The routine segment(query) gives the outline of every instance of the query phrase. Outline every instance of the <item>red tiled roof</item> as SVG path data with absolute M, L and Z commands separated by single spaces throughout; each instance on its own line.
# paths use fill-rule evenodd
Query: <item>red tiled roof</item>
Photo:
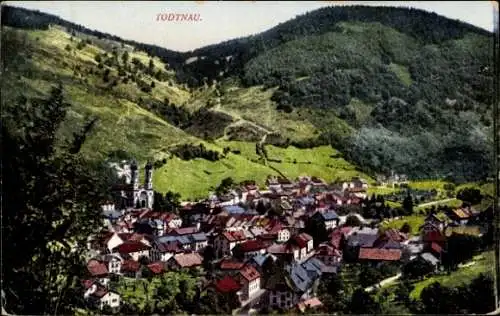
M 134 234 L 132 233 L 120 233 L 118 234 L 117 234 L 119 238 L 123 240 L 124 241 L 130 240 L 128 239 Z
M 91 275 L 96 276 L 103 276 L 108 274 L 108 270 L 107 265 L 97 260 L 93 259 L 91 259 L 87 264 L 87 268 Z
M 402 242 L 406 240 L 407 240 L 407 235 L 394 228 L 392 228 L 385 231 L 385 237 L 391 240 L 398 242 Z
M 148 268 L 155 274 L 160 274 L 165 271 L 164 266 L 165 265 L 161 262 L 155 262 L 150 264 L 149 263 Z
M 237 230 L 239 231 L 226 231 L 221 235 L 224 237 L 229 241 L 232 242 L 237 241 L 241 241 L 246 240 L 246 238 L 245 233 L 241 230 Z
M 373 260 L 394 261 L 400 260 L 401 256 L 401 250 L 397 249 L 390 249 L 370 248 L 360 248 L 359 255 L 359 259 Z
M 108 293 L 107 289 L 101 286 L 98 286 L 96 291 L 91 294 L 90 295 L 94 297 L 99 298 L 99 299 L 103 297 Z
M 197 253 L 183 253 L 181 254 L 177 254 L 173 256 L 173 260 L 175 260 L 180 267 L 192 267 L 201 265 L 203 260 L 201 256 Z
M 250 265 L 246 265 L 245 267 L 240 270 L 240 275 L 244 278 L 249 282 L 254 280 L 260 277 L 260 275 L 258 271 L 252 266 Z
M 241 286 L 234 278 L 230 276 L 227 276 L 222 279 L 216 282 L 215 286 L 217 290 L 218 291 L 222 293 L 234 292 L 240 290 Z
M 268 253 L 275 254 L 288 254 L 293 253 L 294 248 L 295 249 L 298 249 L 296 245 L 289 243 L 286 243 L 282 244 L 274 244 L 267 248 Z
M 318 307 L 323 305 L 323 304 L 318 298 L 314 297 L 304 301 L 297 304 L 298 308 L 303 312 L 304 312 L 306 308 L 313 308 Z
M 170 234 L 175 235 L 184 235 L 196 233 L 198 231 L 197 228 L 198 227 L 186 227 L 182 228 L 177 228 L 173 230 Z
M 338 249 L 335 248 L 327 244 L 322 244 L 318 246 L 316 253 L 316 254 L 320 256 L 339 256 L 341 255 Z
M 438 244 L 434 242 L 432 242 L 431 245 L 431 249 L 436 252 L 439 253 L 441 253 L 443 251 L 442 247 Z
M 423 240 L 425 241 L 432 242 L 444 242 L 445 240 L 445 236 L 439 231 L 430 231 L 423 236 Z
M 224 259 L 220 262 L 219 266 L 221 270 L 237 270 L 241 269 L 244 265 L 244 263 L 243 262 L 239 262 L 229 258 L 228 259 Z
M 257 240 L 248 240 L 238 245 L 240 246 L 241 251 L 245 252 L 249 252 L 256 251 L 267 248 L 267 247 L 266 243 L 265 243 L 260 240 L 256 239 Z
M 261 234 L 257 236 L 257 240 L 258 239 L 265 241 L 272 241 L 277 239 L 278 235 L 276 233 L 274 234 Z
M 307 245 L 308 241 L 312 240 L 312 237 L 309 235 L 305 233 L 301 233 L 301 234 L 295 236 L 290 240 L 293 240 L 298 246 L 302 248 L 307 247 Z
M 122 263 L 121 270 L 123 272 L 135 272 L 139 271 L 140 267 L 140 263 L 136 261 L 132 260 L 126 260 Z
M 119 253 L 132 253 L 141 251 L 148 250 L 150 247 L 142 243 L 142 242 L 130 240 L 131 241 L 127 241 L 115 248 Z

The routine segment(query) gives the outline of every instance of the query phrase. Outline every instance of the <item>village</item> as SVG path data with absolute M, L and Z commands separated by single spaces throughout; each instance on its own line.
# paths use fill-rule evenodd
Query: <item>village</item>
M 444 254 L 448 251 L 447 238 L 456 234 L 471 234 L 482 237 L 488 232 L 484 213 L 465 203 L 457 207 L 433 208 L 424 215 L 424 221 L 417 231 L 411 231 L 406 224 L 399 228 L 388 228 L 382 225 L 387 222 L 377 209 L 384 201 L 368 193 L 370 184 L 359 177 L 336 183 L 327 183 L 318 177 L 303 177 L 293 180 L 269 176 L 264 190 L 250 180 L 233 186 L 218 196 L 214 194 L 199 202 L 185 202 L 175 211 L 154 211 L 153 166 L 148 163 L 144 169 L 144 185 L 139 184 L 139 167 L 134 162 L 120 175 L 126 177 L 125 184 L 115 186 L 116 199 L 102 206 L 103 224 L 102 231 L 88 238 L 87 276 L 82 294 L 90 306 L 100 310 L 120 311 L 123 299 L 111 280 L 125 279 L 130 281 L 158 277 L 169 271 L 193 271 L 204 278 L 199 286 L 235 301 L 233 307 L 241 314 L 269 309 L 308 311 L 320 310 L 323 304 L 317 295 L 318 284 L 324 276 L 339 274 L 346 263 L 359 262 L 377 268 L 387 263 L 398 268 L 387 278 L 393 280 L 400 277 L 403 270 L 413 262 L 424 262 L 430 269 L 425 273 L 432 274 L 443 270 Z M 408 182 L 406 176 L 392 176 L 378 179 L 377 185 L 383 187 L 406 186 Z M 412 198 L 423 201 L 436 195 L 430 191 Z M 383 281 L 366 288 L 367 292 L 382 285 Z M 402 210 L 395 218 L 404 218 L 407 214 Z M 407 202 L 403 202 L 403 208 L 408 208 Z

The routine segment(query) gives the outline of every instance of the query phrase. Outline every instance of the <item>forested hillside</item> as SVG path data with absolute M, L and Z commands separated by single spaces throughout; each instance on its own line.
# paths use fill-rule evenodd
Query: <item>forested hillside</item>
M 2 25 L 31 30 L 29 44 L 37 48 L 37 36 L 44 37 L 40 30 L 51 30 L 48 25 L 58 25 L 76 40 L 62 59 L 45 48 L 41 56 L 57 59 L 56 69 L 64 69 L 63 61 L 75 68 L 84 66 L 74 61 L 80 40 L 88 45 L 85 70 L 71 68 L 69 72 L 78 73 L 80 79 L 71 83 L 75 90 L 97 91 L 101 104 L 122 99 L 132 102 L 114 114 L 131 108 L 149 118 L 128 131 L 122 130 L 115 135 L 109 131 L 105 144 L 147 156 L 154 152 L 156 159 L 163 159 L 162 153 L 179 138 L 184 143 L 205 141 L 211 143 L 207 148 L 222 150 L 229 142 L 244 154 L 249 164 L 255 163 L 256 156 L 248 150 L 261 140 L 284 148 L 291 146 L 306 148 L 329 145 L 350 161 L 369 174 L 393 170 L 408 174 L 413 178 L 445 178 L 458 181 L 483 179 L 491 173 L 492 126 L 491 115 L 492 89 L 492 37 L 487 31 L 420 10 L 397 8 L 379 8 L 360 6 L 345 6 L 324 8 L 305 14 L 257 35 L 228 41 L 184 53 L 122 39 L 77 25 L 48 14 L 10 7 L 2 11 Z M 282 162 L 277 168 L 293 177 L 300 172 L 291 160 L 287 166 Z M 31 78 L 41 64 L 36 64 L 12 73 L 23 73 L 22 78 Z M 331 172 L 337 161 L 319 159 L 323 167 L 314 170 Z M 68 78 L 65 70 L 50 74 L 55 79 Z M 265 172 L 260 164 L 255 173 L 262 177 Z M 123 55 L 127 49 L 132 53 L 125 63 Z M 87 107 L 81 93 L 77 103 Z M 140 149 L 141 144 L 152 149 L 146 153 Z M 203 166 L 206 175 L 212 177 L 210 169 Z M 193 161 L 181 168 L 193 169 Z M 125 141 L 136 138 L 131 148 Z M 95 146 L 103 145 L 103 134 Z M 180 168 L 172 162 L 169 168 Z M 202 178 L 198 173 L 192 180 Z M 282 157 L 271 157 L 278 162 Z M 239 164 L 232 164 L 239 171 Z

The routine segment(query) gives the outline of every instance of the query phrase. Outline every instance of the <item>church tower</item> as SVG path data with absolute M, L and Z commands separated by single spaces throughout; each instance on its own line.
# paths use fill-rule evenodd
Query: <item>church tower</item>
M 152 181 L 153 181 L 152 177 L 153 173 L 153 166 L 151 162 L 149 161 L 148 161 L 145 167 L 145 177 L 144 188 L 147 190 L 151 190 L 153 189 L 153 185 Z
M 138 171 L 137 163 L 134 161 L 133 161 L 130 167 L 131 173 L 131 183 L 133 187 L 134 190 L 138 190 L 139 186 L 139 182 Z

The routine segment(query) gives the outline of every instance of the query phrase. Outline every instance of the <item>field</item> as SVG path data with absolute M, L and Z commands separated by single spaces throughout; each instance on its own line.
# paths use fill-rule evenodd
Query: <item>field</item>
M 414 235 L 418 235 L 419 233 L 419 228 L 424 222 L 425 216 L 419 215 L 412 215 L 410 216 L 405 216 L 401 218 L 389 221 L 390 222 L 384 223 L 382 224 L 382 228 L 389 229 L 387 228 L 392 228 L 399 229 L 406 223 L 410 224 L 411 230 L 411 234 Z
M 411 293 L 411 298 L 419 298 L 421 291 L 427 286 L 436 281 L 441 283 L 442 285 L 454 287 L 463 284 L 467 284 L 481 273 L 493 273 L 493 267 L 494 257 L 493 251 L 489 251 L 475 257 L 472 262 L 476 262 L 469 266 L 464 266 L 448 275 L 440 275 L 432 276 L 424 280 L 414 284 L 415 288 Z
M 270 157 L 281 157 L 283 163 L 269 162 L 271 168 L 258 161 L 258 157 L 255 153 L 255 144 L 247 142 L 225 141 L 217 141 L 216 144 L 222 147 L 229 147 L 233 150 L 240 150 L 241 154 L 229 153 L 225 159 L 216 162 L 212 162 L 202 159 L 197 159 L 189 161 L 183 161 L 177 158 L 170 159 L 167 164 L 154 173 L 154 182 L 157 189 L 163 192 L 169 190 L 180 192 L 183 198 L 193 199 L 205 197 L 210 189 L 216 187 L 223 178 L 230 177 L 237 181 L 250 180 L 255 180 L 259 186 L 263 186 L 268 175 L 278 175 L 283 174 L 292 179 L 302 175 L 307 175 L 320 177 L 327 181 L 332 181 L 338 178 L 348 180 L 351 176 L 358 175 L 369 179 L 363 173 L 356 171 L 354 167 L 341 158 L 330 158 L 336 152 L 333 148 L 326 146 L 310 149 L 298 149 L 291 146 L 285 149 L 267 145 Z M 311 164 L 286 162 L 295 159 L 302 162 L 311 160 Z

